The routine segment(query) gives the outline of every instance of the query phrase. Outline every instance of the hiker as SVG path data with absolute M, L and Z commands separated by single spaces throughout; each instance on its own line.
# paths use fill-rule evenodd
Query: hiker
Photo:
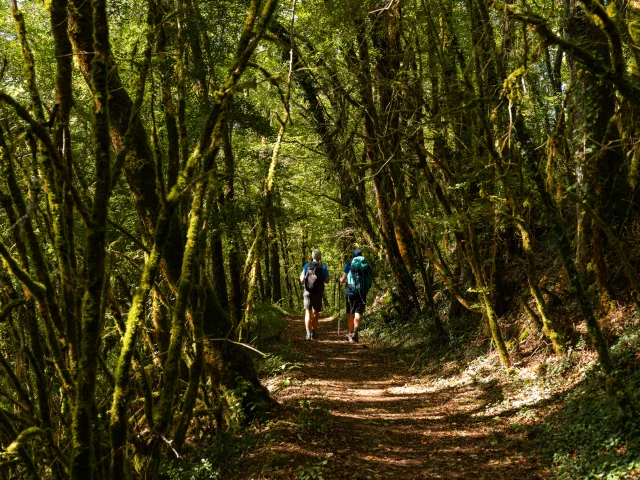
M 358 343 L 359 339 L 358 334 L 361 318 L 364 313 L 366 305 L 366 295 L 370 288 L 372 281 L 372 271 L 367 261 L 358 248 L 352 251 L 352 260 L 345 265 L 339 281 L 346 284 L 345 292 L 346 296 L 346 312 L 348 316 L 348 341 L 351 343 Z
M 304 266 L 299 280 L 304 287 L 304 301 L 306 334 L 305 341 L 318 340 L 317 327 L 318 327 L 319 315 L 322 309 L 324 289 L 324 285 L 330 281 L 329 272 L 327 266 L 321 263 L 321 253 L 319 249 L 314 249 L 312 253 L 312 261 Z

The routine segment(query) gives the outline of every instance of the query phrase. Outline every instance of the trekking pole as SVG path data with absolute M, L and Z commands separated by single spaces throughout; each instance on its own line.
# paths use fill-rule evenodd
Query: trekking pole
M 340 328 L 341 310 L 341 301 L 342 295 L 341 297 L 341 292 L 338 291 L 339 304 L 338 315 L 338 338 L 340 335 Z

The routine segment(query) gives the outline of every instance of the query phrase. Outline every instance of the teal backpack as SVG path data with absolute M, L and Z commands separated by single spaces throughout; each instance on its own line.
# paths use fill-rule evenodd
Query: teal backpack
M 372 271 L 367 261 L 363 255 L 352 258 L 350 270 L 347 275 L 347 290 L 356 293 L 366 295 L 370 289 L 373 279 Z

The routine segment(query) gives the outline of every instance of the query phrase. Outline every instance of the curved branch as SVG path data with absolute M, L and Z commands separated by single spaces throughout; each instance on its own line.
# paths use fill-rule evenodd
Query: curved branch
M 85 226 L 90 227 L 89 211 L 85 205 L 79 193 L 72 183 L 69 173 L 63 163 L 58 151 L 53 142 L 46 127 L 32 117 L 26 109 L 12 97 L 4 91 L 0 91 L 0 100 L 6 103 L 12 107 L 21 119 L 30 125 L 32 131 L 43 144 L 53 160 L 55 165 L 62 173 L 70 189 L 74 203 L 80 214 Z
M 32 294 L 37 298 L 42 297 L 46 294 L 46 290 L 45 286 L 35 280 L 25 271 L 21 268 L 15 258 L 10 253 L 2 241 L 0 241 L 0 255 L 6 262 L 11 272 L 29 291 Z
M 251 62 L 247 63 L 247 67 L 253 68 L 261 72 L 270 84 L 276 87 L 278 91 L 281 100 L 286 110 L 286 111 L 290 116 L 289 106 L 285 99 L 284 93 L 282 91 L 277 81 L 276 80 L 278 77 L 272 75 L 264 68 L 258 64 Z
M 616 73 L 621 79 L 624 76 L 626 68 L 624 57 L 620 32 L 616 24 L 610 16 L 609 16 L 599 0 L 580 0 L 583 4 L 588 12 L 597 16 L 603 23 L 603 29 L 607 35 L 611 44 L 613 60 L 613 66 Z
M 617 63 L 620 60 L 613 60 L 616 65 L 616 71 L 613 71 L 609 68 L 599 59 L 589 51 L 581 47 L 558 36 L 553 32 L 544 18 L 531 12 L 523 12 L 519 6 L 515 5 L 506 5 L 500 2 L 490 0 L 494 9 L 504 12 L 514 19 L 533 26 L 537 34 L 541 36 L 547 43 L 557 45 L 562 48 L 565 52 L 584 65 L 587 69 L 607 82 L 613 84 L 619 91 L 625 97 L 636 102 L 640 102 L 640 87 L 634 84 L 623 69 L 619 72 Z
M 24 299 L 17 299 L 10 302 L 6 305 L 4 307 L 0 312 L 0 323 L 4 322 L 8 317 L 14 309 L 26 303 Z

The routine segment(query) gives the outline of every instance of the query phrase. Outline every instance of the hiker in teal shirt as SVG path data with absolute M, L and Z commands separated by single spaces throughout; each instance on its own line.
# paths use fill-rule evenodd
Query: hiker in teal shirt
M 371 270 L 359 249 L 355 249 L 352 253 L 352 260 L 345 265 L 339 281 L 346 284 L 345 295 L 346 293 L 346 312 L 348 316 L 348 341 L 351 343 L 358 343 L 359 339 L 358 334 L 361 318 L 364 313 L 366 305 L 366 296 L 371 284 L 372 274 Z M 359 272 L 351 266 L 358 264 Z

